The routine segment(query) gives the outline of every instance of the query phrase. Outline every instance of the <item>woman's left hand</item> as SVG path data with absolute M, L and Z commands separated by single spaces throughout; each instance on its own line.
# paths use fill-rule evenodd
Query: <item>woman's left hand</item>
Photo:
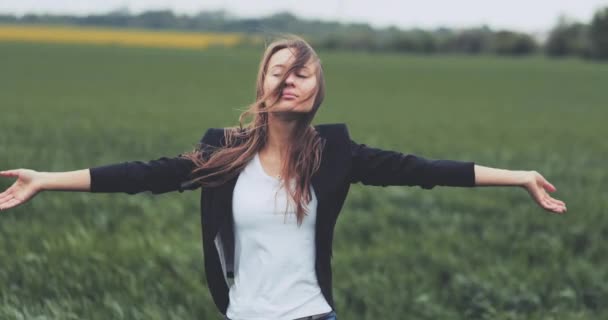
M 547 192 L 555 192 L 557 189 L 550 183 L 539 173 L 536 171 L 530 171 L 525 183 L 522 185 L 539 205 L 544 209 L 553 213 L 563 214 L 567 211 L 566 204 L 562 201 L 551 197 Z

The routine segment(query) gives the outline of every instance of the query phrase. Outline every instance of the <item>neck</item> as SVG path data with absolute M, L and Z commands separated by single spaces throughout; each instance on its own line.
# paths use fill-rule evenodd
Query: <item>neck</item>
M 282 159 L 286 152 L 290 140 L 297 126 L 297 117 L 294 117 L 287 114 L 279 113 L 274 113 L 270 112 L 268 120 L 268 135 L 266 143 L 264 147 L 264 151 L 272 155 L 277 156 Z

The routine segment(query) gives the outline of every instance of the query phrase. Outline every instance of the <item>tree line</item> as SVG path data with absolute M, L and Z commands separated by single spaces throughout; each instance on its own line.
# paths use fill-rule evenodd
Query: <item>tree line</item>
M 27 14 L 20 17 L 8 14 L 0 14 L 0 23 L 47 24 L 57 24 L 158 29 L 167 29 L 210 32 L 240 32 L 249 34 L 292 33 L 304 35 L 316 47 L 324 49 L 350 50 L 374 52 L 397 52 L 423 54 L 455 53 L 460 54 L 492 54 L 518 56 L 543 53 L 551 57 L 576 56 L 589 59 L 608 60 L 608 7 L 597 10 L 590 23 L 572 22 L 562 16 L 545 41 L 541 41 L 526 33 L 507 30 L 493 30 L 486 26 L 462 29 L 438 28 L 433 30 L 415 29 L 404 30 L 394 27 L 374 28 L 364 23 L 344 23 L 306 19 L 302 19 L 288 12 L 282 12 L 259 18 L 238 18 L 223 10 L 200 12 L 194 15 L 178 15 L 169 10 L 154 10 L 132 15 L 127 9 L 119 9 L 103 14 L 97 14 L 84 16 Z

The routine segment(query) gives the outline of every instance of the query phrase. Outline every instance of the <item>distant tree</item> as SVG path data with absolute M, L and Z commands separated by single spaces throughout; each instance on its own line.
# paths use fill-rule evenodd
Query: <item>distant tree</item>
M 342 38 L 339 34 L 333 33 L 331 33 L 317 40 L 313 45 L 316 47 L 324 48 L 330 50 L 336 50 L 338 49 L 342 46 L 341 42 Z
M 608 7 L 596 11 L 590 25 L 589 36 L 591 44 L 591 54 L 593 58 L 600 59 L 608 59 Z
M 348 34 L 343 35 L 344 39 L 342 40 L 343 48 L 350 50 L 365 51 L 375 51 L 378 49 L 376 43 L 376 38 L 375 33 L 371 30 L 363 30 L 361 31 L 355 32 Z
M 457 52 L 471 54 L 477 54 L 489 51 L 493 36 L 493 32 L 487 27 L 482 27 L 480 28 L 466 29 L 458 32 L 451 36 L 444 42 L 443 47 L 444 50 L 450 52 Z
M 264 24 L 266 28 L 277 31 L 282 30 L 288 30 L 291 24 L 292 24 L 298 20 L 296 16 L 288 12 L 280 12 L 275 14 L 268 16 L 264 19 Z
M 229 31 L 227 25 L 232 17 L 227 11 L 223 10 L 217 10 L 215 11 L 201 11 L 192 17 L 187 21 L 186 25 L 188 29 L 194 29 L 210 31 Z
M 415 30 L 392 32 L 386 45 L 388 50 L 400 52 L 420 53 L 427 54 L 437 52 L 437 42 L 434 35 L 431 32 L 419 29 L 413 29 Z
M 244 19 L 237 20 L 232 23 L 228 26 L 227 31 L 242 31 L 252 33 L 267 32 L 272 30 L 264 30 L 263 21 L 260 19 L 252 18 L 248 18 Z
M 13 23 L 18 22 L 18 18 L 13 15 L 5 14 L 0 14 L 0 22 L 9 23 Z
M 521 33 L 509 31 L 499 31 L 494 34 L 493 41 L 492 49 L 495 53 L 503 55 L 521 55 L 530 54 L 535 51 L 537 46 L 533 38 L 529 35 Z
M 137 16 L 137 20 L 138 24 L 144 27 L 156 29 L 169 28 L 174 28 L 177 23 L 177 18 L 171 10 L 154 10 L 144 12 Z
M 581 23 L 570 21 L 566 16 L 561 16 L 558 21 L 557 25 L 552 29 L 544 47 L 545 53 L 550 56 L 555 57 L 574 55 L 579 56 L 585 56 L 589 54 L 590 48 L 590 44 L 588 34 L 588 26 Z
M 431 32 L 420 29 L 416 29 L 411 32 L 412 35 L 415 40 L 416 48 L 416 53 L 423 53 L 427 54 L 429 53 L 433 53 L 437 51 L 437 43 L 434 36 Z
M 411 34 L 404 32 L 400 32 L 393 35 L 388 45 L 388 48 L 395 51 L 404 52 L 413 52 L 417 51 L 416 45 L 417 46 L 416 42 L 414 38 Z
M 37 23 L 42 22 L 44 21 L 43 17 L 41 17 L 35 14 L 26 14 L 22 16 L 20 20 L 25 23 Z
M 109 13 L 110 14 L 96 15 L 89 15 L 84 17 L 80 19 L 80 24 L 87 25 L 97 26 L 101 25 L 102 26 L 123 27 L 127 27 L 132 20 L 132 18 L 128 15 Z

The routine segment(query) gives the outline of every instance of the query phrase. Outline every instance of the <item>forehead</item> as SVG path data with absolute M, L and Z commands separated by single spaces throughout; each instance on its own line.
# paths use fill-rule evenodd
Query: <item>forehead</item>
M 282 65 L 283 66 L 288 67 L 295 61 L 296 57 L 295 55 L 296 53 L 295 49 L 291 48 L 283 48 L 273 54 L 268 63 L 268 69 L 273 67 Z M 312 58 L 305 65 L 305 67 L 310 69 L 314 71 L 316 67 L 316 64 L 312 62 Z

